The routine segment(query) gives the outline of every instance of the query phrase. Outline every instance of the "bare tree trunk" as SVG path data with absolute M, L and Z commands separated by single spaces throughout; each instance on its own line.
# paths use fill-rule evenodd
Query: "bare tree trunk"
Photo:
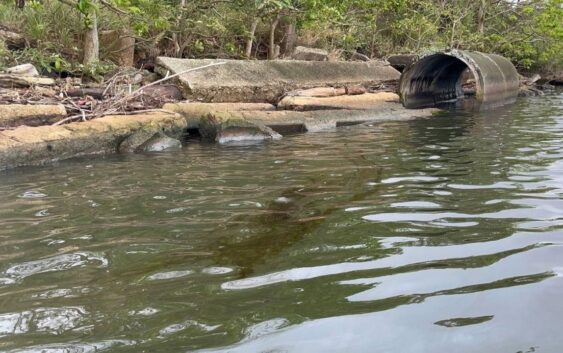
M 269 60 L 273 60 L 277 58 L 277 55 L 279 55 L 279 50 L 276 50 L 275 37 L 275 33 L 281 17 L 281 14 L 278 14 L 272 23 L 271 22 L 270 31 L 269 43 L 268 58 Z
M 285 56 L 288 56 L 292 54 L 296 45 L 297 39 L 296 23 L 294 19 L 291 19 L 286 28 L 285 39 L 285 43 L 283 52 Z
M 374 28 L 372 34 L 370 44 L 370 58 L 372 58 L 376 56 L 376 47 L 375 49 L 376 43 L 376 32 L 377 34 L 376 28 Z
M 178 57 L 182 57 L 183 45 L 181 47 L 180 42 L 180 41 L 178 33 L 186 6 L 186 0 L 181 0 L 179 7 L 178 14 L 176 18 L 176 26 L 175 31 L 172 36 L 173 44 L 174 42 L 175 52 L 175 56 Z
M 484 34 L 485 23 L 486 7 L 486 0 L 480 0 L 477 17 L 478 25 L 478 33 L 482 35 Z
M 94 63 L 99 61 L 99 40 L 98 33 L 97 18 L 95 10 L 92 10 L 88 16 L 90 21 L 90 26 L 86 31 L 84 37 L 84 49 L 83 64 L 85 65 Z
M 254 40 L 256 30 L 259 20 L 257 16 L 253 21 L 251 25 L 249 36 L 246 45 L 245 55 L 247 59 L 251 59 L 250 58 L 252 54 L 252 48 Z
M 447 49 L 454 49 L 454 45 L 455 33 L 457 24 L 457 20 L 454 20 L 452 26 L 449 48 Z
M 120 37 L 117 42 L 118 49 L 116 57 L 116 62 L 119 66 L 130 67 L 134 67 L 135 51 L 135 44 L 136 40 L 129 26 L 130 25 L 126 25 L 122 32 L 120 32 Z

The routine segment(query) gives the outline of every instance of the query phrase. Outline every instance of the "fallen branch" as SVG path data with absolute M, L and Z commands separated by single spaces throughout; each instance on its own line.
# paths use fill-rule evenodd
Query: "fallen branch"
M 116 114 L 111 112 L 105 113 L 100 114 L 102 115 L 96 116 L 93 114 L 86 114 L 84 110 L 81 114 L 74 115 L 61 120 L 51 125 L 54 126 L 58 126 L 76 120 L 80 120 L 85 121 L 90 120 L 87 118 L 101 117 L 110 116 Z M 161 109 L 147 109 L 143 110 L 139 110 L 128 112 L 120 112 L 119 115 L 133 115 L 146 113 L 169 112 L 165 110 Z M 10 127 L 5 129 L 11 129 Z
M 106 94 L 106 93 L 103 89 L 99 88 L 74 88 L 76 89 L 71 89 L 66 91 L 66 95 L 70 97 L 79 97 L 90 96 L 95 99 L 102 100 Z
M 76 120 L 80 118 L 83 118 L 83 115 L 81 114 L 79 115 L 74 115 L 61 120 L 51 125 L 54 126 L 58 126 L 74 120 Z
M 138 110 L 127 112 L 118 113 L 121 115 L 132 115 L 148 113 L 161 112 L 169 112 L 169 111 L 162 109 L 157 108 L 153 109 L 150 109 Z M 106 116 L 111 115 L 113 114 L 104 114 L 101 116 Z
M 106 7 L 111 10 L 120 14 L 128 16 L 131 15 L 130 13 L 117 7 L 105 0 L 101 0 L 100 2 Z
M 187 73 L 207 68 L 209 67 L 223 65 L 227 63 L 225 62 L 220 62 L 218 63 L 214 63 L 199 67 L 182 71 L 173 75 L 167 76 L 162 79 L 155 81 L 144 86 L 133 92 L 132 95 L 142 91 L 144 89 L 148 87 L 156 85 L 166 81 L 184 74 Z

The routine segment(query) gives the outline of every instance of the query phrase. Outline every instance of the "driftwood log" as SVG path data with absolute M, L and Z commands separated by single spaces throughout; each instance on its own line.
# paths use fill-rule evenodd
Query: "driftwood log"
M 70 97 L 82 97 L 89 96 L 95 99 L 99 100 L 104 99 L 105 95 L 105 88 L 73 88 L 68 90 L 67 89 L 66 94 Z

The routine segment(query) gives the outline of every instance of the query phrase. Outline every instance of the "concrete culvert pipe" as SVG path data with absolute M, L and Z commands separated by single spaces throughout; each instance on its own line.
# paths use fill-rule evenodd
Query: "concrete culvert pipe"
M 518 95 L 519 81 L 518 74 L 513 64 L 507 59 L 499 55 L 457 50 L 445 52 L 438 52 L 424 56 L 402 73 L 399 85 L 399 92 L 402 104 L 407 108 L 418 108 L 439 106 L 457 101 L 470 93 L 478 107 L 493 107 L 514 101 Z M 474 80 L 474 89 L 464 89 L 463 85 L 469 76 Z

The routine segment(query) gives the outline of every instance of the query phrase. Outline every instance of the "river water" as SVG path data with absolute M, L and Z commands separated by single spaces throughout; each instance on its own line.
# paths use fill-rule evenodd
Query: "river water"
M 40 168 L 26 168 L 0 173 L 0 351 L 60 353 L 97 352 L 357 352 L 563 352 L 563 94 L 557 94 L 520 100 L 514 105 L 484 113 L 448 112 L 432 118 L 367 126 L 342 127 L 334 131 L 291 136 L 266 144 L 227 146 L 194 143 L 179 152 L 86 159 Z

